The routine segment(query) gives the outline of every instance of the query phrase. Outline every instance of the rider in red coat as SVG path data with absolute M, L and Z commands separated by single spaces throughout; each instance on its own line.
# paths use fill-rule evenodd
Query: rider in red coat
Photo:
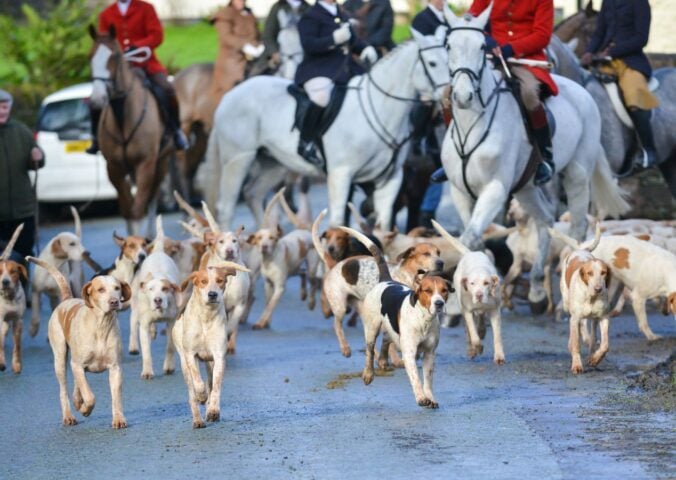
M 99 31 L 106 32 L 114 25 L 118 43 L 125 52 L 143 47 L 149 47 L 152 53 L 149 59 L 142 63 L 134 63 L 134 66 L 142 69 L 150 81 L 162 90 L 166 105 L 162 106 L 167 110 L 169 128 L 174 132 L 174 141 L 177 148 L 183 150 L 188 149 L 188 142 L 180 127 L 180 120 L 178 102 L 173 84 L 168 81 L 167 71 L 157 58 L 154 51 L 163 42 L 163 28 L 153 6 L 142 0 L 118 0 L 100 13 L 99 20 Z M 96 135 L 101 111 L 91 108 L 93 142 L 88 153 L 95 153 L 99 150 Z
M 536 60 L 546 60 L 545 48 L 549 44 L 553 32 L 554 16 L 553 0 L 492 0 L 493 5 L 486 31 L 489 36 L 487 43 L 493 50 L 494 55 L 502 54 L 505 60 L 512 57 Z M 538 166 L 535 176 L 535 185 L 544 184 L 551 179 L 554 173 L 554 164 L 552 158 L 551 134 L 542 100 L 548 96 L 558 94 L 558 88 L 547 70 L 543 68 L 513 65 L 510 69 L 512 73 L 519 81 L 522 101 L 528 113 L 528 120 L 533 130 L 535 139 L 543 160 Z M 490 5 L 491 0 L 474 0 L 469 10 L 470 14 L 477 16 Z

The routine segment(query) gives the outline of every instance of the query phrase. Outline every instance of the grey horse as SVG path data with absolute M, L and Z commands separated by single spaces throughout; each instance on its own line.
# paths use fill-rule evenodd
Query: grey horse
M 595 100 L 601 113 L 602 127 L 602 144 L 606 152 L 609 163 L 616 175 L 625 176 L 631 173 L 634 156 L 637 150 L 637 139 L 634 131 L 623 124 L 615 112 L 605 88 L 591 73 L 581 67 L 570 46 L 554 35 L 548 49 L 557 74 L 564 76 L 583 85 Z M 659 88 L 654 92 L 660 103 L 659 107 L 655 109 L 651 120 L 658 156 L 658 166 L 668 185 L 672 196 L 676 199 L 676 135 L 673 130 L 676 123 L 676 68 L 659 68 L 652 73 L 660 82 Z

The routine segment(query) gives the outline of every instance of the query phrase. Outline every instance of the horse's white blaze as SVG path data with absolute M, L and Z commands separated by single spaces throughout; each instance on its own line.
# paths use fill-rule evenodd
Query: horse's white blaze
M 278 17 L 280 28 L 277 38 L 281 64 L 277 74 L 283 78 L 291 80 L 295 77 L 295 73 L 304 56 L 297 25 L 298 20 L 296 16 L 287 14 L 282 8 L 278 12 Z
M 110 73 L 107 67 L 108 62 L 112 54 L 112 50 L 108 47 L 106 45 L 100 44 L 97 49 L 91 60 L 91 68 L 93 80 L 93 89 L 91 99 L 92 104 L 100 108 L 107 102 L 107 94 L 106 85 L 103 79 L 110 79 Z

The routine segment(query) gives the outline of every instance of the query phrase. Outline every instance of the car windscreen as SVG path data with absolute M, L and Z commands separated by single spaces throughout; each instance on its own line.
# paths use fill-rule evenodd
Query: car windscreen
M 77 98 L 49 103 L 42 106 L 39 113 L 38 126 L 37 131 L 57 132 L 60 140 L 76 140 L 89 138 L 90 130 L 89 109 L 83 98 Z

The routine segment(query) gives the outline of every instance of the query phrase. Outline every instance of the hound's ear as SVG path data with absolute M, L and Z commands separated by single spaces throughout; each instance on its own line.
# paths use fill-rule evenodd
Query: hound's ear
M 180 286 L 180 291 L 185 291 L 188 287 L 191 282 L 193 282 L 196 277 L 197 273 L 198 272 L 193 272 L 185 279 L 184 279 Z
M 327 231 L 325 231 L 321 234 L 320 238 L 322 239 L 326 239 L 327 237 Z
M 63 247 L 59 238 L 56 238 L 52 243 L 50 249 L 52 254 L 57 258 L 61 259 L 66 258 L 68 257 L 67 253 L 63 248 Z
M 93 24 L 90 23 L 88 27 L 88 31 L 90 36 L 93 40 L 96 40 L 97 38 L 97 33 L 96 29 Z
M 122 303 L 126 302 L 131 298 L 132 294 L 131 288 L 129 284 L 126 282 L 120 282 L 120 284 L 122 295 Z
M 670 309 L 672 314 L 676 315 L 676 292 L 673 292 L 669 294 L 667 298 L 669 307 L 668 309 Z
M 453 284 L 450 280 L 447 279 L 442 277 L 448 288 L 449 289 L 449 293 L 453 293 L 455 292 L 455 288 Z
M 20 264 L 17 264 L 20 274 L 20 275 L 26 282 L 28 279 L 28 275 L 26 267 Z
M 255 234 L 250 234 L 246 240 L 246 242 L 252 245 L 256 245 L 257 241 L 257 238 Z
M 491 278 L 492 285 L 491 286 L 491 294 L 493 297 L 497 297 L 497 291 L 499 287 L 500 281 L 499 277 L 496 275 L 492 275 Z
M 81 292 L 81 296 L 84 301 L 85 305 L 89 308 L 94 308 L 94 307 L 91 301 L 92 282 L 91 281 L 86 284 L 83 287 Z
M 462 279 L 461 277 L 461 285 L 465 291 L 468 291 L 468 281 L 467 277 L 463 277 Z
M 169 288 L 173 290 L 174 293 L 177 293 L 182 290 L 181 289 L 179 286 L 173 283 L 169 283 Z
M 610 269 L 611 268 L 607 268 L 605 282 L 606 289 L 609 289 L 612 279 L 612 273 Z
M 125 240 L 124 238 L 119 236 L 114 230 L 113 233 L 113 239 L 115 242 L 120 248 L 123 247 Z
M 111 24 L 109 27 L 108 33 L 111 39 L 115 39 L 116 37 L 116 28 L 114 24 Z
M 585 283 L 583 284 L 588 285 L 588 275 L 584 266 L 584 264 L 579 270 L 579 273 L 581 280 Z
M 153 240 L 146 237 L 145 239 L 144 237 L 145 244 L 144 242 L 144 246 L 145 246 L 149 245 L 153 243 Z
M 415 307 L 416 304 L 418 300 L 418 298 L 419 290 L 420 286 L 418 282 L 415 289 L 409 294 L 409 300 L 411 307 Z
M 408 259 L 413 251 L 415 250 L 415 247 L 410 247 L 398 255 L 396 259 L 398 261 L 400 261 Z
M 240 225 L 236 231 L 234 232 L 237 237 L 239 237 L 245 229 L 245 227 L 244 225 Z

